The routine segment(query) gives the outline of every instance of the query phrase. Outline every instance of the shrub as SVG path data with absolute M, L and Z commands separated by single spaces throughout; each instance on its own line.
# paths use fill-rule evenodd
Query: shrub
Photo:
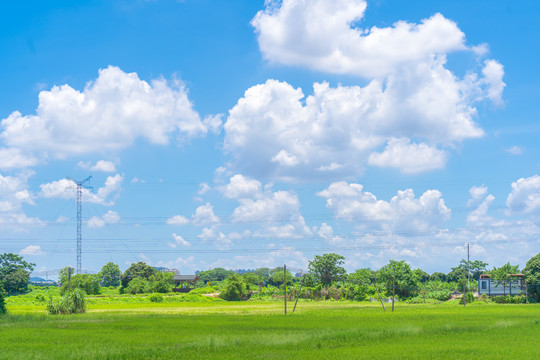
M 4 291 L 1 281 L 0 283 L 0 314 L 5 314 L 7 311 L 5 304 Z
M 35 296 L 35 300 L 39 302 L 45 302 L 46 300 L 45 296 L 42 294 L 38 294 Z
M 461 304 L 465 303 L 462 301 L 465 299 L 467 304 L 474 302 L 475 298 L 473 293 L 471 292 L 466 292 L 462 297 L 460 300 L 460 304 Z
M 225 284 L 223 288 L 220 293 L 220 297 L 228 301 L 237 301 L 243 299 L 247 295 L 246 286 L 241 276 L 237 274 L 232 274 L 225 280 Z
M 140 277 L 136 277 L 130 281 L 128 286 L 124 289 L 125 293 L 136 294 L 144 293 L 149 292 L 150 285 L 146 279 Z
M 156 302 L 163 302 L 163 300 L 164 300 L 162 295 L 157 293 L 155 293 L 151 295 L 150 294 L 149 299 L 152 302 L 158 303 Z
M 55 300 L 51 297 L 47 305 L 47 309 L 48 313 L 52 315 L 61 314 L 71 314 L 86 313 L 86 304 L 85 293 L 81 289 L 77 288 L 71 291 L 66 292 L 62 298 Z
M 521 304 L 526 302 L 526 297 L 523 295 L 516 295 L 514 296 L 508 295 L 504 296 L 496 296 L 492 298 L 494 302 L 498 303 L 499 304 Z
M 190 291 L 190 294 L 211 294 L 217 291 L 216 290 L 214 287 L 210 286 L 206 286 L 206 287 L 197 288 Z

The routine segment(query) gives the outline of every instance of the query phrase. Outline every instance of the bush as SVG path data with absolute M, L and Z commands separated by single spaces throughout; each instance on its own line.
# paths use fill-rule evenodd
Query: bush
M 190 291 L 189 293 L 192 294 L 211 294 L 216 292 L 216 290 L 214 287 L 210 286 L 206 286 L 206 287 L 197 288 Z
M 38 294 L 35 296 L 35 300 L 39 302 L 45 302 L 46 300 L 45 296 L 42 294 Z
M 526 297 L 523 295 L 516 295 L 514 296 L 508 295 L 504 296 L 496 296 L 491 299 L 496 303 L 501 304 L 519 304 L 526 303 Z
M 0 314 L 5 314 L 7 311 L 5 304 L 4 291 L 1 281 L 0 283 Z
M 125 293 L 136 294 L 145 293 L 149 292 L 150 286 L 149 282 L 145 279 L 140 277 L 136 277 L 129 282 L 129 284 L 124 290 Z
M 241 276 L 237 274 L 233 274 L 228 277 L 225 281 L 224 287 L 222 289 L 220 293 L 220 297 L 228 301 L 236 301 L 241 300 L 246 297 L 247 293 L 246 286 Z
M 460 301 L 460 305 L 461 304 L 465 303 L 462 301 L 465 299 L 467 304 L 474 302 L 475 298 L 473 293 L 471 292 L 467 292 L 461 297 Z
M 61 314 L 71 314 L 86 313 L 86 304 L 85 293 L 81 289 L 77 288 L 71 291 L 66 292 L 62 298 L 55 300 L 51 297 L 47 305 L 47 309 L 48 313 L 52 315 Z
M 159 302 L 163 302 L 163 300 L 164 300 L 162 295 L 157 293 L 155 293 L 149 296 L 149 300 L 152 302 L 158 303 Z

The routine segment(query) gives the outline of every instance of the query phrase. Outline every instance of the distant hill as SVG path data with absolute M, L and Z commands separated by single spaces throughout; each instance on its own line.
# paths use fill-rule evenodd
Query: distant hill
M 42 284 L 54 284 L 57 283 L 53 280 L 49 280 L 38 277 L 31 277 L 30 276 L 29 283 Z

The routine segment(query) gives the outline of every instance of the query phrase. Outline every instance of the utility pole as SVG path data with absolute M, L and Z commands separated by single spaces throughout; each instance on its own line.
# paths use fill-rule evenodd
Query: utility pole
M 392 312 L 394 312 L 394 308 L 395 294 L 395 281 L 396 275 L 395 270 L 395 266 L 393 266 L 393 287 L 392 304 Z
M 303 284 L 305 278 L 305 274 L 303 277 L 302 275 L 302 279 L 299 291 L 293 308 L 293 314 L 295 311 L 296 307 L 299 297 L 300 297 Z
M 68 268 L 68 292 L 72 291 L 71 290 L 70 281 L 71 283 L 71 275 L 72 269 L 69 265 Z
M 287 290 L 286 281 L 287 283 L 286 274 L 286 265 L 284 265 L 284 314 L 287 315 Z
M 77 181 L 68 176 L 69 181 L 70 180 L 76 185 L 77 203 L 77 274 L 81 274 L 82 265 L 81 264 L 82 242 L 82 188 L 88 189 L 92 189 L 92 187 L 83 185 L 93 177 L 90 176 L 85 179 L 81 181 Z
M 467 243 L 467 270 L 468 274 L 467 285 L 467 291 L 471 290 L 470 289 L 470 258 L 469 253 L 470 255 L 469 246 L 471 244 Z

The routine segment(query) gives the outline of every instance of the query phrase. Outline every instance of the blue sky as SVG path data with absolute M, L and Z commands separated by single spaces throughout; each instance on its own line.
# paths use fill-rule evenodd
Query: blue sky
M 498 267 L 508 261 L 521 266 L 540 250 L 540 188 L 538 80 L 537 2 L 453 1 L 285 0 L 281 1 L 127 0 L 123 1 L 25 1 L 0 5 L 0 252 L 16 252 L 36 264 L 36 274 L 75 265 L 76 206 L 67 176 L 80 180 L 92 175 L 92 188 L 83 195 L 83 269 L 96 273 L 109 260 L 124 268 L 137 261 L 179 269 L 183 274 L 218 266 L 234 269 L 283 265 L 304 270 L 315 254 L 334 252 L 344 255 L 348 271 L 363 267 L 377 268 L 394 258 L 429 271 L 447 272 L 464 257 L 464 243 L 471 243 L 471 257 Z

